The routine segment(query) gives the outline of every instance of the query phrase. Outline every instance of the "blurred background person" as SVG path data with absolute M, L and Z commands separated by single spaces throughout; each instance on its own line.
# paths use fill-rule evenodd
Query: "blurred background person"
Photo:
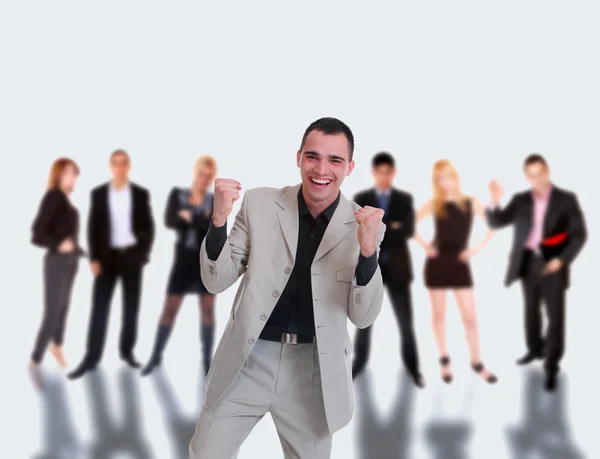
M 119 346 L 121 359 L 131 367 L 137 368 L 141 366 L 134 357 L 133 350 L 136 343 L 143 268 L 148 261 L 154 238 L 154 223 L 150 203 L 150 195 L 149 190 L 129 181 L 131 162 L 129 154 L 125 150 L 117 149 L 110 155 L 110 166 L 112 180 L 91 190 L 91 203 L 88 222 L 88 240 L 90 256 L 90 269 L 95 277 L 92 295 L 92 307 L 88 331 L 86 354 L 78 368 L 68 375 L 71 380 L 80 377 L 88 371 L 94 369 L 101 359 L 104 346 L 111 302 L 117 280 L 122 280 L 123 298 L 123 312 Z
M 417 211 L 416 224 L 428 216 L 434 216 L 435 230 L 433 243 L 426 242 L 416 231 L 415 239 L 426 252 L 427 257 L 424 269 L 425 284 L 428 290 L 433 311 L 433 329 L 439 353 L 443 380 L 449 384 L 452 380 L 452 374 L 446 339 L 446 290 L 451 289 L 460 312 L 461 319 L 464 327 L 473 370 L 490 383 L 496 383 L 497 377 L 484 366 L 481 360 L 480 342 L 473 287 L 473 281 L 469 261 L 490 241 L 495 231 L 489 230 L 480 244 L 472 249 L 468 248 L 474 214 L 478 215 L 486 224 L 485 208 L 477 198 L 462 194 L 458 172 L 450 161 L 443 159 L 434 163 L 432 176 L 433 190 L 433 198 Z
M 558 187 L 550 180 L 550 169 L 544 157 L 538 154 L 531 154 L 524 160 L 523 169 L 531 189 L 514 194 L 506 207 L 501 208 L 499 202 L 505 191 L 495 179 L 489 184 L 491 203 L 487 210 L 487 217 L 492 227 L 499 229 L 514 224 L 514 237 L 504 284 L 509 287 L 517 278 L 521 281 L 525 307 L 525 333 L 527 353 L 516 362 L 521 366 L 545 357 L 546 379 L 544 383 L 546 390 L 555 390 L 561 361 L 565 348 L 565 334 L 566 292 L 570 284 L 570 267 L 587 241 L 587 230 L 583 213 L 575 193 Z M 546 306 L 548 324 L 545 336 L 542 332 L 541 300 Z
M 32 226 L 32 244 L 47 249 L 43 263 L 44 293 L 44 315 L 37 336 L 31 358 L 31 367 L 36 369 L 41 362 L 48 345 L 52 341 L 49 352 L 64 369 L 67 365 L 63 350 L 63 341 L 72 288 L 78 268 L 78 260 L 82 252 L 78 244 L 79 226 L 79 213 L 69 198 L 74 189 L 80 170 L 74 160 L 67 158 L 59 158 L 52 164 L 48 181 L 47 190 L 42 200 Z
M 379 152 L 372 158 L 372 173 L 375 183 L 375 187 L 358 193 L 353 200 L 362 207 L 369 206 L 384 209 L 383 221 L 386 225 L 386 232 L 380 248 L 379 261 L 383 279 L 396 317 L 401 339 L 401 355 L 405 366 L 417 387 L 424 387 L 425 381 L 420 372 L 417 345 L 414 331 L 411 292 L 410 287 L 413 277 L 410 254 L 407 241 L 413 236 L 415 217 L 412 195 L 392 187 L 396 171 L 394 157 L 389 152 Z M 367 363 L 369 356 L 372 326 L 356 330 L 355 345 L 355 355 L 352 371 L 353 379 L 363 370 Z
M 168 282 L 165 303 L 162 311 L 150 360 L 142 371 L 142 375 L 147 375 L 161 363 L 162 355 L 172 330 L 175 319 L 186 294 L 198 294 L 201 315 L 200 336 L 202 346 L 204 370 L 207 374 L 211 362 L 215 320 L 214 313 L 215 295 L 208 292 L 202 282 L 200 271 L 199 251 L 202 242 L 208 230 L 212 215 L 214 195 L 209 191 L 217 172 L 217 164 L 215 159 L 207 154 L 198 158 L 194 166 L 193 184 L 190 188 L 173 188 L 169 196 L 165 213 L 165 225 L 177 233 L 174 258 Z

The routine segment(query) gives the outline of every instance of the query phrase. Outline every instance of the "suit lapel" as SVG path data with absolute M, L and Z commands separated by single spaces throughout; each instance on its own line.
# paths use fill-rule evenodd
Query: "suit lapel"
M 298 240 L 299 223 L 298 210 L 298 194 L 300 187 L 300 183 L 297 186 L 291 187 L 281 196 L 275 201 L 279 208 L 277 211 L 277 216 L 279 221 L 280 227 L 292 258 L 295 262 Z
M 324 234 L 313 261 L 313 263 L 317 261 L 324 256 L 340 242 L 345 237 L 349 230 L 348 224 L 356 221 L 354 215 L 354 213 L 349 201 L 341 194 L 339 203 L 334 213 L 331 220 L 328 225 Z

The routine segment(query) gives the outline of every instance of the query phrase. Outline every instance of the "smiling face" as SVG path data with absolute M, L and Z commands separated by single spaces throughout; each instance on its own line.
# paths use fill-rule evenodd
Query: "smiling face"
M 350 144 L 343 133 L 330 135 L 318 130 L 313 130 L 308 135 L 301 150 L 297 154 L 297 164 L 301 172 L 303 196 L 308 206 L 316 206 L 324 209 L 330 204 L 334 202 L 338 195 L 340 187 L 346 176 L 350 175 L 354 167 L 354 161 L 350 159 Z

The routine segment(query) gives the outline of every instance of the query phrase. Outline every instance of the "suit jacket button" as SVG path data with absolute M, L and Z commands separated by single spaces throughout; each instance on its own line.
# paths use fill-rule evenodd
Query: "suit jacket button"
M 277 291 L 273 291 L 272 293 L 273 297 L 277 297 L 279 296 L 279 292 Z
M 286 267 L 284 270 L 285 273 L 288 274 L 291 272 L 291 268 L 290 267 Z
M 261 320 L 265 321 L 267 318 L 268 317 L 264 314 L 263 313 L 260 317 Z
M 251 345 L 255 343 L 255 340 L 252 338 L 248 340 L 248 343 Z

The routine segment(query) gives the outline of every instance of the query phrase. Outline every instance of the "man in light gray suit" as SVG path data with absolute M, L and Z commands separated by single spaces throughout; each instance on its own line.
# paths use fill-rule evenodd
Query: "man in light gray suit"
M 332 434 L 351 421 L 353 409 L 351 366 L 352 344 L 347 331 L 347 319 L 360 328 L 370 326 L 380 312 L 383 296 L 382 278 L 377 259 L 385 228 L 382 209 L 361 207 L 345 198 L 339 190 L 344 178 L 352 173 L 354 140 L 351 130 L 336 118 L 321 118 L 306 128 L 297 157 L 302 183 L 280 189 L 262 188 L 248 190 L 244 195 L 232 229 L 227 237 L 227 219 L 240 195 L 241 183 L 230 179 L 216 179 L 212 223 L 200 250 L 201 274 L 206 287 L 212 293 L 221 293 L 243 276 L 235 298 L 230 317 L 209 370 L 205 403 L 189 448 L 189 459 L 235 459 L 242 443 L 263 416 L 271 412 L 286 459 L 325 459 L 331 456 Z

